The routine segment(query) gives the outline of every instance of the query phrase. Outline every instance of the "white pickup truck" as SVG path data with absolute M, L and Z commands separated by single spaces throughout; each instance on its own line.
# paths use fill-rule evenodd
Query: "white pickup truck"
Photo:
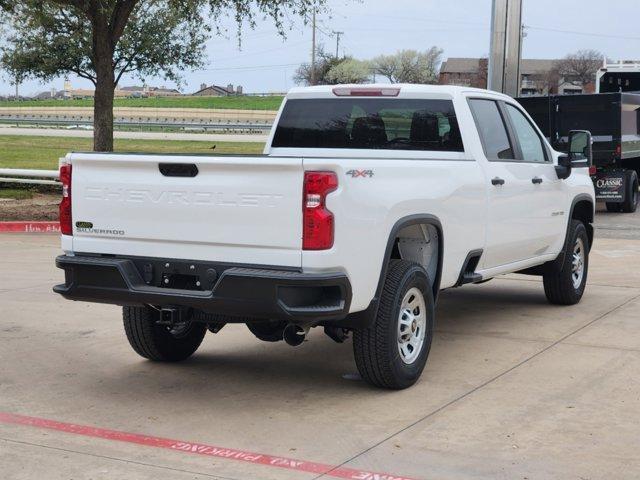
M 512 98 L 488 91 L 461 87 L 408 85 L 347 85 L 293 89 L 285 98 L 263 155 L 172 155 L 72 153 L 62 160 L 60 177 L 64 187 L 60 211 L 63 255 L 55 261 L 65 272 L 65 282 L 53 290 L 68 299 L 122 305 L 126 335 L 136 353 L 155 361 L 183 361 L 197 350 L 207 330 L 217 333 L 226 323 L 245 323 L 259 339 L 301 344 L 310 328 L 321 326 L 331 338 L 341 343 L 352 333 L 355 362 L 363 378 L 375 386 L 398 389 L 413 385 L 425 366 L 433 334 L 435 302 L 440 290 L 516 272 L 543 276 L 545 294 L 552 304 L 577 304 L 584 292 L 593 233 L 594 191 L 589 175 L 591 139 L 589 132 L 571 132 L 571 153 L 554 152 L 528 115 Z

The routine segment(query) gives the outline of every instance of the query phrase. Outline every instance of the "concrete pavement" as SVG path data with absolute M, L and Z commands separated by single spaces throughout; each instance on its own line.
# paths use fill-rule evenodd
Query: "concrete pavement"
M 63 278 L 52 262 L 59 250 L 57 236 L 0 235 L 0 411 L 248 451 L 354 469 L 422 479 L 612 479 L 636 479 L 640 470 L 640 274 L 640 240 L 599 237 L 592 250 L 589 283 L 583 302 L 574 307 L 558 307 L 547 304 L 538 278 L 514 275 L 483 284 L 443 292 L 438 308 L 437 329 L 429 362 L 420 383 L 407 391 L 389 392 L 371 389 L 356 377 L 350 344 L 337 345 L 316 330 L 301 348 L 261 343 L 242 326 L 227 326 L 217 335 L 209 334 L 197 354 L 186 363 L 166 365 L 154 364 L 137 357 L 125 341 L 118 307 L 66 302 L 51 292 L 51 286 Z M 6 479 L 147 479 L 311 479 L 331 476 L 226 458 L 212 457 L 34 427 L 0 423 L 0 466 Z

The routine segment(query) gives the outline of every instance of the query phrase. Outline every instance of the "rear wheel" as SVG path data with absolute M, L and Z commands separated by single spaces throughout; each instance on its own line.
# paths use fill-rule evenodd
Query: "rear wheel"
M 544 290 L 547 298 L 550 303 L 562 305 L 572 305 L 578 303 L 582 297 L 585 289 L 588 271 L 588 263 L 589 241 L 585 225 L 577 220 L 572 220 L 568 234 L 563 261 L 561 265 L 553 268 L 553 270 L 543 275 Z
M 626 213 L 632 213 L 636 211 L 638 206 L 639 197 L 638 192 L 639 187 L 638 176 L 637 172 L 633 170 L 627 171 L 625 189 L 625 201 L 621 204 L 621 210 Z
M 207 329 L 206 324 L 192 321 L 191 317 L 184 321 L 170 326 L 159 324 L 159 312 L 149 307 L 123 307 L 123 322 L 128 341 L 133 349 L 141 356 L 153 361 L 174 362 L 184 360 L 192 355 L 199 348 Z
M 418 380 L 425 366 L 429 352 L 433 333 L 434 313 L 434 302 L 431 287 L 427 273 L 421 265 L 403 260 L 391 260 L 385 280 L 384 286 L 375 320 L 368 328 L 355 330 L 353 336 L 354 357 L 361 376 L 369 383 L 375 386 L 392 389 L 402 389 L 411 386 Z

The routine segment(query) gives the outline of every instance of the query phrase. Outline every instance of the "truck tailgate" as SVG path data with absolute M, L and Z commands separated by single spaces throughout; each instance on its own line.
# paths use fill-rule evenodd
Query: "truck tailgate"
M 177 156 L 159 155 L 74 153 L 66 157 L 72 165 L 72 213 L 74 226 L 73 250 L 78 253 L 94 253 L 226 262 L 231 263 L 301 267 L 303 159 L 260 156 Z

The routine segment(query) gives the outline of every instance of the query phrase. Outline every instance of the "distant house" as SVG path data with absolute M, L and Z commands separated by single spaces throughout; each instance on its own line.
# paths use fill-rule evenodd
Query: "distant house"
M 41 92 L 33 96 L 32 98 L 38 100 L 45 100 L 50 99 L 63 98 L 63 93 L 65 92 L 58 92 L 53 88 L 50 90 Z
M 555 67 L 558 61 L 553 59 L 522 59 L 520 69 L 520 95 L 560 94 L 593 93 L 593 84 L 584 85 L 570 78 L 565 78 L 558 74 Z M 488 68 L 488 60 L 484 58 L 450 58 L 442 63 L 439 78 L 439 84 L 467 86 L 481 88 L 487 88 Z
M 181 96 L 182 94 L 180 91 L 174 88 L 168 88 L 164 87 L 149 87 L 149 96 L 161 97 L 174 96 Z
M 136 98 L 153 97 L 179 96 L 183 94 L 178 90 L 173 88 L 146 86 L 148 85 L 139 86 L 133 85 L 135 86 L 127 86 L 119 87 L 115 90 L 123 93 L 127 96 Z
M 230 84 L 226 87 L 216 85 L 212 85 L 208 86 L 205 84 L 201 84 L 200 89 L 192 94 L 194 96 L 220 96 L 243 95 L 243 86 L 237 86 L 234 90 L 234 85 Z
M 155 97 L 180 96 L 182 94 L 178 89 L 162 87 L 138 86 L 130 86 L 116 87 L 114 94 L 114 98 L 125 98 L 130 97 L 134 98 Z M 81 89 L 73 88 L 69 80 L 65 79 L 63 91 L 56 92 L 53 88 L 50 92 L 42 92 L 35 97 L 41 99 L 57 98 L 72 99 L 93 98 L 95 94 L 94 89 Z

